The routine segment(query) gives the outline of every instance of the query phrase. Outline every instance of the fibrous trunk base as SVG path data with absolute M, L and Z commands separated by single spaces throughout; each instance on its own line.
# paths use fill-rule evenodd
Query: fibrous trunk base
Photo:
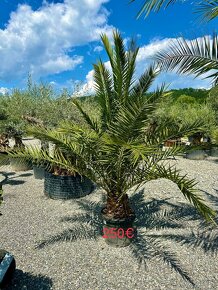
M 112 218 L 119 219 L 126 218 L 131 216 L 134 215 L 134 211 L 132 209 L 130 205 L 129 199 L 127 194 L 122 195 L 124 196 L 110 195 L 107 196 L 107 201 L 106 206 L 103 210 L 103 213 Z

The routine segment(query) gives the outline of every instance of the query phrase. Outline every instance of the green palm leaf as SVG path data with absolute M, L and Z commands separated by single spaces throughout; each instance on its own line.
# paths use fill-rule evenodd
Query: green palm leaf
M 137 83 L 133 86 L 132 87 L 130 93 L 130 97 L 135 99 L 136 98 L 140 98 L 144 96 L 145 94 L 149 89 L 160 72 L 155 65 L 151 65 L 142 75 L 139 79 Z
M 178 171 L 175 167 L 169 166 L 167 169 L 165 166 L 157 165 L 152 174 L 152 171 L 150 175 L 151 177 L 151 181 L 154 177 L 154 179 L 161 178 L 166 178 L 172 181 L 177 184 L 177 185 L 183 194 L 195 207 L 204 218 L 209 221 L 213 221 L 214 223 L 214 218 L 216 214 L 216 212 L 209 207 L 204 203 L 202 198 L 197 194 L 198 190 L 195 187 L 197 183 L 194 179 L 190 179 L 185 176 L 187 175 L 181 175 L 179 169 Z M 153 173 L 153 177 L 152 179 L 152 175 Z
M 214 84 L 218 84 L 218 39 L 216 34 L 214 34 L 212 39 L 208 36 L 189 41 L 188 41 L 183 38 L 181 38 L 171 42 L 168 48 L 160 52 L 154 57 L 162 70 L 175 70 L 180 73 L 190 74 L 194 74 L 196 77 L 201 75 L 206 74 L 205 78 L 212 78 Z
M 208 21 L 212 20 L 216 17 L 218 16 L 218 1 L 216 0 L 203 0 L 195 3 L 196 8 L 194 12 L 199 14 L 203 21 Z M 145 0 L 142 5 L 137 15 L 137 19 L 141 17 L 144 13 L 145 17 L 149 16 L 151 12 L 158 12 L 161 8 L 165 9 L 174 4 L 178 2 L 182 2 L 180 3 L 184 2 L 180 0 Z M 130 3 L 137 1 L 135 0 L 130 0 Z
M 111 121 L 112 115 L 113 100 L 112 81 L 109 70 L 107 69 L 102 61 L 99 61 L 97 65 L 94 65 L 94 78 L 95 84 L 94 86 L 97 94 L 98 102 L 101 108 L 101 115 L 102 125 L 105 129 Z
M 147 0 L 142 4 L 142 8 L 141 6 L 140 10 L 137 15 L 137 18 L 141 17 L 144 13 L 145 15 L 146 18 L 152 11 L 157 12 L 163 7 L 164 9 L 168 7 L 168 6 L 173 4 L 177 2 L 179 0 Z M 130 3 L 137 1 L 135 0 L 131 0 Z
M 208 21 L 212 20 L 218 16 L 218 1 L 216 0 L 203 0 L 205 1 L 201 1 L 197 6 L 196 4 L 196 13 L 198 13 L 203 21 Z
M 100 127 L 96 119 L 95 119 L 88 115 L 88 113 L 84 111 L 84 110 L 81 105 L 78 101 L 79 100 L 73 99 L 72 101 L 77 108 L 83 116 L 83 117 L 86 121 L 86 122 L 92 129 L 96 131 L 100 131 Z

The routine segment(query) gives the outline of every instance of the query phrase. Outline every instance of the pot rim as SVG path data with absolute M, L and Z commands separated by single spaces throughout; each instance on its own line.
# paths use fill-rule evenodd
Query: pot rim
M 70 178 L 79 176 L 81 175 L 76 175 L 78 174 L 74 175 L 73 174 L 71 175 L 56 175 L 50 172 L 45 169 L 45 174 L 55 177 L 66 178 Z
M 103 211 L 105 208 L 106 207 L 102 208 L 101 213 L 101 214 L 103 218 L 106 222 L 109 222 L 113 224 L 128 223 L 130 223 L 134 221 L 136 217 L 136 215 L 135 214 L 131 214 L 131 215 L 125 218 L 112 218 L 107 216 L 107 214 L 103 213 Z

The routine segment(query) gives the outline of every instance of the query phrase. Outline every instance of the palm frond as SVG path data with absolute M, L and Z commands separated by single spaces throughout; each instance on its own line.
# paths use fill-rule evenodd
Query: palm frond
M 87 112 L 85 112 L 81 105 L 78 101 L 79 100 L 73 99 L 72 101 L 77 108 L 80 112 L 88 125 L 94 130 L 98 132 L 100 131 L 100 127 L 96 119 L 92 118 Z
M 127 60 L 126 59 L 126 53 L 124 45 L 124 42 L 119 32 L 117 31 L 115 31 L 113 35 L 114 37 L 114 68 L 113 66 L 112 71 L 114 78 L 114 90 L 117 97 L 117 100 L 118 98 L 122 104 L 123 102 L 123 96 L 124 98 L 123 91 L 123 85 L 124 81 L 123 76 L 123 72 L 125 69 Z
M 140 264 L 144 263 L 145 267 L 147 263 L 147 260 L 156 259 L 161 260 L 169 266 L 176 272 L 180 274 L 183 279 L 190 283 L 194 286 L 195 284 L 193 280 L 191 278 L 188 273 L 182 266 L 177 258 L 175 253 L 174 253 L 168 248 L 162 244 L 160 240 L 156 237 L 157 238 L 153 238 L 150 236 L 142 236 L 142 234 L 138 234 L 138 236 L 136 240 L 130 246 L 131 251 L 133 255 L 137 260 L 139 264 Z
M 135 99 L 143 97 L 148 90 L 151 86 L 158 75 L 159 73 L 159 71 L 155 65 L 152 65 L 147 69 L 145 71 L 139 79 L 137 83 L 131 88 L 130 94 L 130 98 Z
M 209 231 L 203 232 L 205 231 L 199 232 L 190 231 L 192 232 L 185 234 L 154 234 L 156 235 L 148 234 L 153 238 L 159 238 L 168 240 L 172 241 L 172 240 L 182 245 L 187 245 L 191 248 L 201 248 L 206 254 L 210 253 L 213 254 L 217 254 L 218 250 L 218 236 L 217 232 Z
M 172 166 L 167 167 L 160 165 L 158 165 L 154 168 L 153 173 L 153 178 L 152 175 L 152 171 L 150 174 L 151 179 L 164 178 L 168 179 L 174 182 L 179 188 L 183 194 L 189 201 L 189 202 L 193 204 L 198 211 L 206 220 L 211 221 L 215 223 L 214 218 L 216 216 L 216 212 L 204 203 L 202 197 L 200 197 L 199 193 L 197 194 L 198 190 L 195 187 L 197 183 L 194 179 L 190 179 L 185 175 L 181 175 L 179 170 Z
M 132 39 L 130 42 L 129 48 L 126 53 L 126 62 L 125 67 L 123 73 L 123 99 L 126 101 L 128 99 L 131 89 L 131 88 L 135 81 L 133 77 L 134 75 L 136 62 L 136 58 L 138 54 L 139 49 L 136 45 L 135 41 Z
M 216 0 L 203 0 L 201 1 L 196 3 L 194 13 L 198 13 L 203 21 L 208 21 L 212 20 L 218 16 L 218 1 Z M 144 13 L 145 17 L 145 18 L 149 16 L 151 12 L 158 12 L 161 8 L 165 9 L 174 4 L 178 2 L 183 2 L 179 0 L 144 0 L 144 1 L 138 13 L 137 14 L 137 19 L 141 17 Z M 130 3 L 137 1 L 135 0 L 130 0 Z
M 140 9 L 140 10 L 137 15 L 137 18 L 141 17 L 142 13 L 143 15 L 144 13 L 146 18 L 151 12 L 157 12 L 163 7 L 164 9 L 173 4 L 177 2 L 177 0 L 145 0 Z M 130 3 L 133 2 L 137 1 L 135 0 L 131 0 Z
M 114 51 L 112 45 L 110 43 L 109 39 L 106 34 L 101 34 L 101 39 L 107 54 L 109 58 L 112 69 L 114 66 Z
M 67 159 L 61 152 L 62 151 L 55 151 L 54 156 L 50 156 L 49 152 L 42 150 L 39 148 L 35 146 L 28 146 L 27 148 L 23 149 L 14 150 L 10 152 L 8 154 L 10 158 L 17 159 L 21 162 L 24 160 L 29 161 L 34 161 L 37 165 L 43 164 L 46 169 L 49 170 L 51 169 L 52 165 L 55 165 L 59 167 L 67 170 L 73 174 L 80 171 L 79 167 L 75 167 L 70 160 Z
M 148 104 L 146 100 L 147 99 L 142 100 L 139 99 L 134 101 L 129 102 L 124 106 L 120 107 L 120 109 L 110 127 L 110 132 L 112 132 L 114 136 L 120 137 L 124 138 L 125 141 L 133 139 L 142 135 L 144 127 L 146 122 L 149 118 L 151 114 L 155 109 L 155 106 L 152 104 Z
M 131 87 L 134 82 L 133 76 L 135 71 L 135 63 L 139 48 L 136 45 L 135 41 L 132 39 L 130 42 L 129 48 L 126 51 L 124 41 L 122 38 L 120 33 L 116 30 L 113 33 L 114 46 L 112 47 L 107 36 L 103 34 L 101 37 L 106 51 L 109 57 L 112 72 L 113 86 L 114 96 L 117 102 L 124 104 L 127 99 L 129 95 L 129 91 Z
M 64 231 L 60 233 L 43 240 L 36 246 L 36 249 L 41 249 L 45 247 L 46 246 L 54 244 L 58 242 L 72 242 L 76 240 L 85 240 L 92 239 L 97 240 L 99 234 L 96 230 L 96 229 L 85 226 L 80 224 L 79 226 L 75 226 L 70 229 L 64 230 Z
M 199 14 L 201 19 L 204 23 L 206 21 L 210 21 L 212 20 L 218 16 L 218 1 L 216 0 L 206 0 L 202 1 L 196 5 L 196 9 L 195 12 Z
M 167 118 L 160 123 L 156 122 L 152 124 L 148 124 L 147 128 L 146 129 L 146 142 L 150 143 L 151 144 L 155 143 L 158 144 L 162 144 L 166 141 L 170 139 L 173 139 L 180 138 L 186 135 L 190 135 L 197 132 L 202 131 L 204 127 L 203 125 L 204 125 L 202 121 L 197 120 L 191 123 L 185 121 L 181 124 L 175 124 L 174 119 L 170 117 L 165 117 Z M 182 153 L 182 147 L 180 147 L 181 151 Z
M 105 129 L 106 128 L 110 122 L 112 117 L 113 96 L 112 85 L 112 81 L 109 70 L 105 68 L 105 64 L 101 61 L 99 61 L 98 64 L 94 65 L 94 86 L 96 91 L 97 99 L 98 97 L 98 102 L 101 108 L 101 115 L 102 125 Z
M 191 41 L 180 38 L 176 40 L 171 42 L 168 48 L 160 52 L 154 57 L 162 70 L 175 70 L 180 73 L 189 74 L 193 74 L 197 77 L 201 75 L 206 74 L 205 78 L 211 78 L 215 84 L 218 82 L 218 39 L 216 34 L 214 34 L 212 40 L 210 36 L 205 36 Z

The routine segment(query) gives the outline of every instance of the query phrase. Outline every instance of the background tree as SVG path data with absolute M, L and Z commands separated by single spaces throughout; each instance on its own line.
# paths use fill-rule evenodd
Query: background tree
M 175 99 L 172 95 L 170 95 L 162 101 L 158 107 L 156 111 L 156 120 L 161 123 L 163 123 L 167 120 L 171 120 L 171 124 L 175 126 L 179 126 L 183 124 L 191 124 L 195 122 L 199 122 L 201 124 L 201 128 L 199 132 L 202 136 L 211 137 L 217 125 L 216 120 L 216 113 L 213 107 L 207 102 L 202 104 L 197 102 L 193 97 L 185 95 L 180 96 Z M 180 137 L 185 137 L 184 135 Z

